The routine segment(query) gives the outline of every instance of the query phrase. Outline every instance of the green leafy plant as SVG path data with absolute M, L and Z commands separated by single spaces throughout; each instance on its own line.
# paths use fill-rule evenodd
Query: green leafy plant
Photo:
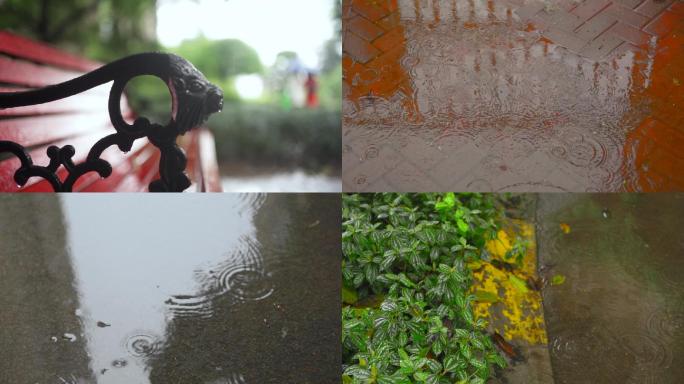
M 494 365 L 505 367 L 505 362 L 495 349 L 485 330 L 485 321 L 475 319 L 470 305 L 476 296 L 467 294 L 471 283 L 471 275 L 466 263 L 479 259 L 486 241 L 496 236 L 498 212 L 491 195 L 469 194 L 384 194 L 343 195 L 343 228 L 342 239 L 344 255 L 342 267 L 344 306 L 342 311 L 343 383 L 484 383 L 492 374 Z

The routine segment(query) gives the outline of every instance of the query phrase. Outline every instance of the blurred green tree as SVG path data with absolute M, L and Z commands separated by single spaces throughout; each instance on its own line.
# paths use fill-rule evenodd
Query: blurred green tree
M 263 68 L 257 52 L 251 47 L 238 39 L 210 40 L 202 36 L 193 39 L 184 41 L 179 47 L 171 50 L 193 63 L 211 81 L 222 87 L 226 101 L 239 99 L 233 81 L 235 76 L 242 74 L 262 73 Z
M 130 53 L 159 48 L 156 39 L 156 0 L 38 0 L 34 1 L 18 0 L 0 0 L 0 29 L 8 29 L 23 35 L 58 46 L 67 51 L 101 61 L 108 61 Z
M 174 51 L 194 63 L 194 65 L 201 69 L 208 79 L 219 81 L 241 74 L 260 73 L 263 69 L 257 52 L 251 47 L 239 40 L 235 39 L 213 40 L 209 40 L 202 36 L 190 40 L 186 40 Z

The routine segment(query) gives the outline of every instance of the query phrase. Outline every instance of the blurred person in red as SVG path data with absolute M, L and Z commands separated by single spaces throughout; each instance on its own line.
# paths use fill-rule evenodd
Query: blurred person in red
M 305 86 L 307 95 L 306 100 L 306 106 L 309 108 L 315 108 L 319 105 L 317 94 L 317 90 L 318 86 L 315 74 L 313 72 L 309 72 L 307 78 L 305 82 Z

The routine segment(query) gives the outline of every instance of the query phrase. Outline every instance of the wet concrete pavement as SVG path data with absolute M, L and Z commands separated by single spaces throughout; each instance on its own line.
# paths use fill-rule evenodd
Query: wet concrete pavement
M 680 235 L 684 222 L 684 196 L 669 194 L 623 194 L 619 195 L 541 194 L 538 201 L 537 222 L 539 262 L 549 280 L 555 275 L 565 276 L 565 282 L 559 285 L 548 285 L 542 292 L 553 374 L 555 383 L 680 383 L 684 375 L 684 238 Z
M 210 198 L 197 196 L 82 196 L 28 195 L 0 196 L 0 346 L 0 383 L 96 383 L 105 384 L 156 383 L 318 383 L 339 381 L 339 299 L 341 247 L 339 237 L 339 195 L 250 195 L 225 194 Z
M 532 0 L 349 0 L 343 2 L 344 53 L 343 62 L 343 187 L 345 191 L 622 191 L 684 190 L 684 130 L 684 2 L 668 0 L 622 0 L 618 1 Z

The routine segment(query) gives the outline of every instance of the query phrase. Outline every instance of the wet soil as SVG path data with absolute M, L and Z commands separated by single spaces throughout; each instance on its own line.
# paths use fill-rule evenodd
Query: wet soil
M 312 383 L 339 381 L 339 288 L 340 284 L 339 195 L 214 195 L 212 198 L 187 196 L 79 196 L 0 196 L 0 305 L 0 383 L 281 383 L 285 382 Z
M 673 0 L 603 2 L 560 0 L 553 1 L 415 0 L 356 1 L 344 1 L 343 113 L 343 187 L 345 191 L 574 191 L 665 191 L 684 190 L 683 158 L 684 136 L 681 126 L 684 115 L 684 49 L 684 4 Z

